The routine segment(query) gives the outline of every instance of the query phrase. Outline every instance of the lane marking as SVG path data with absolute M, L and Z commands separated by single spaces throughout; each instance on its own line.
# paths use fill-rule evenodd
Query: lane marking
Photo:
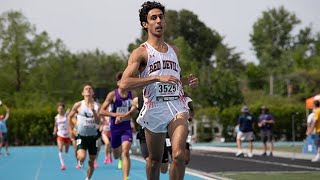
M 39 163 L 39 165 L 36 172 L 34 180 L 38 180 L 40 173 L 40 171 L 42 167 L 43 162 L 45 158 L 45 153 L 47 152 L 43 151 L 42 151 L 41 155 L 41 159 Z
M 280 166 L 296 168 L 312 170 L 320 171 L 320 168 L 307 166 L 299 165 L 290 164 L 277 162 L 264 161 L 260 160 L 250 159 L 246 159 L 234 157 L 220 155 L 206 154 L 196 154 L 200 156 L 214 157 L 223 159 L 238 160 L 238 161 L 253 162 L 263 164 L 276 165 Z
M 192 169 L 188 168 L 186 168 L 186 172 L 185 173 L 190 175 L 193 176 L 201 178 L 205 180 L 228 180 L 225 178 L 214 175 L 212 175 L 210 174 L 205 172 Z M 141 157 L 134 155 L 132 155 L 130 156 L 132 160 L 140 161 L 141 162 L 145 163 L 145 160 Z

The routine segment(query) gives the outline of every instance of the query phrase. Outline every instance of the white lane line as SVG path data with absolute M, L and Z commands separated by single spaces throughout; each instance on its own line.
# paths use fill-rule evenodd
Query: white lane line
M 43 162 L 45 158 L 45 151 L 42 151 L 41 156 L 41 157 L 38 168 L 37 169 L 34 180 L 38 180 L 40 173 L 40 171 L 42 167 Z
M 205 180 L 226 180 L 226 178 L 221 177 L 214 175 L 209 174 L 202 171 L 194 170 L 195 169 L 186 168 L 186 174 L 187 174 L 201 178 Z M 130 156 L 132 160 L 135 160 L 145 163 L 145 160 L 141 157 L 134 155 L 132 155 Z
M 296 168 L 312 170 L 316 170 L 319 171 L 320 169 L 320 168 L 307 166 L 299 165 L 290 164 L 284 163 L 274 162 L 258 160 L 252 159 L 248 159 L 233 157 L 220 155 L 206 154 L 197 154 L 201 156 L 206 156 L 219 158 L 226 159 L 242 161 L 248 162 L 252 162 L 264 164 L 276 165 L 280 166 Z

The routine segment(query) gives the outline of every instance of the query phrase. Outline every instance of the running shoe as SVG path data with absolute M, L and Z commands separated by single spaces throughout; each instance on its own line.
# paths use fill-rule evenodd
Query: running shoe
M 59 168 L 63 171 L 66 170 L 66 166 L 64 165 L 63 165 Z
M 82 168 L 84 163 L 80 161 L 79 160 L 76 166 L 77 169 Z
M 104 159 L 104 164 L 108 164 L 109 162 L 108 158 L 106 156 Z
M 253 156 L 253 154 L 249 152 L 247 155 L 247 157 L 252 158 Z
M 273 157 L 273 153 L 271 151 L 269 155 L 271 157 Z
M 97 168 L 98 166 L 97 162 L 95 160 L 94 162 L 94 168 Z
M 118 163 L 118 169 L 122 169 L 122 160 L 119 160 Z
M 317 156 L 310 161 L 312 162 L 320 162 L 320 156 Z
M 265 152 L 261 155 L 263 156 L 267 156 L 267 153 Z
M 237 157 L 243 154 L 243 152 L 239 150 L 236 154 L 235 156 L 237 156 Z

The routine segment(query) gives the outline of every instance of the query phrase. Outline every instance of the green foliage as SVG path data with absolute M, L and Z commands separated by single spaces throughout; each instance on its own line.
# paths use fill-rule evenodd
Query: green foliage
M 197 89 L 189 89 L 186 85 L 185 89 L 192 97 L 196 111 L 196 119 L 200 122 L 199 131 L 201 140 L 207 141 L 214 136 L 212 129 L 206 127 L 218 124 L 223 125 L 223 135 L 230 140 L 242 104 L 247 104 L 256 118 L 259 114 L 259 107 L 263 104 L 268 105 L 277 122 L 275 131 L 278 139 L 283 135 L 290 140 L 291 136 L 291 120 L 295 117 L 296 123 L 297 141 L 304 138 L 304 99 L 319 93 L 317 86 L 320 82 L 319 76 L 320 62 L 320 32 L 313 36 L 311 27 L 302 28 L 295 36 L 292 31 L 300 22 L 296 15 L 282 8 L 265 10 L 254 25 L 250 40 L 260 63 L 256 65 L 251 63 L 245 64 L 241 58 L 241 54 L 236 52 L 234 47 L 229 47 L 222 43 L 223 38 L 215 31 L 206 26 L 196 15 L 187 10 L 175 11 L 169 10 L 166 14 L 167 27 L 165 41 L 173 44 L 179 48 L 179 61 L 183 76 L 187 76 L 192 73 L 201 80 Z M 103 88 L 110 91 L 116 87 L 115 74 L 126 66 L 127 57 L 116 54 L 106 54 L 102 51 L 98 50 L 86 52 L 71 53 L 60 39 L 52 40 L 45 31 L 38 33 L 34 27 L 21 12 L 10 11 L 0 15 L 0 99 L 8 105 L 12 110 L 8 123 L 10 141 L 18 145 L 37 144 L 49 144 L 54 141 L 51 135 L 55 110 L 55 106 L 58 101 L 63 101 L 69 106 L 81 98 L 81 89 L 83 82 L 91 81 L 95 87 Z M 141 30 L 141 37 L 127 47 L 129 52 L 147 40 L 147 33 Z M 275 95 L 270 96 L 266 93 L 269 86 L 269 75 L 274 76 L 274 87 Z M 293 85 L 293 94 L 287 98 L 287 84 Z M 258 133 L 258 127 L 254 130 Z
M 249 88 L 253 90 L 265 89 L 268 84 L 268 82 L 265 77 L 266 77 L 267 73 L 267 72 L 262 70 L 264 69 L 259 66 L 256 66 L 256 65 L 252 63 L 248 63 L 246 66 L 246 74 L 248 78 L 248 83 L 247 83 Z
M 264 11 L 262 17 L 257 20 L 253 26 L 253 32 L 250 36 L 250 40 L 262 67 L 267 70 L 269 74 L 276 74 L 280 73 L 287 72 L 289 67 L 292 66 L 291 58 L 288 58 L 287 54 L 288 50 L 292 49 L 291 45 L 293 37 L 292 32 L 295 26 L 301 22 L 299 21 L 295 15 L 287 11 L 283 6 L 278 9 L 274 8 L 267 11 Z
M 52 134 L 53 130 L 54 122 L 54 117 L 56 114 L 56 110 L 52 108 L 44 108 L 38 109 L 11 109 L 10 117 L 7 123 L 9 130 L 8 138 L 9 136 L 9 142 L 13 143 L 16 145 L 44 145 L 51 144 L 55 142 L 55 140 Z

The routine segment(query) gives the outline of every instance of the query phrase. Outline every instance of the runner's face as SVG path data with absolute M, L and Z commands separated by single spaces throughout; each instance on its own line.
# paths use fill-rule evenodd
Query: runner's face
M 85 96 L 93 96 L 94 94 L 92 87 L 88 85 L 86 85 L 83 89 L 82 95 Z
M 164 32 L 166 26 L 165 17 L 163 13 L 160 9 L 153 9 L 148 12 L 147 21 L 146 25 L 148 29 L 149 30 L 147 31 L 156 36 L 162 36 Z
M 64 112 L 64 110 L 63 106 L 58 106 L 57 110 L 59 114 Z

